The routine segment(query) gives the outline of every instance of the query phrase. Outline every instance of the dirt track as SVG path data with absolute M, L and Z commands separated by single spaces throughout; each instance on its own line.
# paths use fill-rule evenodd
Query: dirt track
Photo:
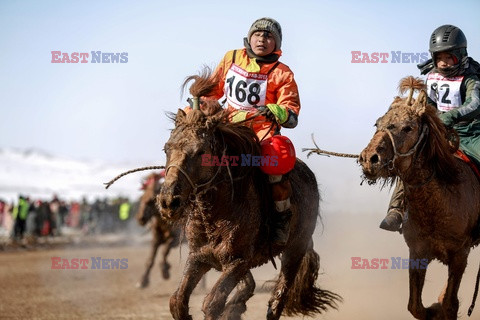
M 135 284 L 139 278 L 148 252 L 148 245 L 144 236 L 143 241 L 79 248 L 67 248 L 7 251 L 0 253 L 0 318 L 11 319 L 171 319 L 168 307 L 168 300 L 178 283 L 187 251 L 185 247 L 172 253 L 170 260 L 173 266 L 171 279 L 167 281 L 161 279 L 157 264 L 152 271 L 150 287 L 143 290 L 136 289 Z M 384 270 L 352 269 L 351 257 L 374 258 L 408 257 L 406 246 L 401 236 L 377 230 L 378 217 L 338 215 L 324 218 L 325 228 L 323 234 L 316 232 L 316 249 L 322 258 L 322 273 L 319 277 L 320 285 L 343 296 L 344 300 L 338 311 L 333 310 L 314 319 L 344 320 L 361 319 L 369 320 L 398 319 L 412 319 L 406 308 L 408 297 L 408 270 Z M 109 259 L 128 259 L 128 268 L 123 270 L 52 270 L 51 257 L 90 259 L 94 257 Z M 471 301 L 479 258 L 478 252 L 474 249 L 460 291 L 460 319 L 467 319 L 466 313 Z M 435 302 L 446 278 L 446 268 L 435 262 L 429 268 L 423 298 L 426 305 Z M 266 309 L 269 294 L 258 290 L 249 303 L 244 319 L 265 319 Z M 195 319 L 204 319 L 200 310 L 205 291 L 197 288 L 191 300 L 191 313 Z M 254 270 L 257 288 L 276 274 L 271 264 Z M 209 272 L 207 279 L 207 288 L 212 286 L 218 274 Z M 477 308 L 470 319 L 480 319 L 480 307 Z M 303 319 L 299 317 L 282 319 Z

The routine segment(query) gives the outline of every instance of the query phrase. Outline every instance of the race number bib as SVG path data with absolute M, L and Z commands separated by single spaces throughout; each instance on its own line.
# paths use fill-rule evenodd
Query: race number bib
M 268 74 L 254 73 L 248 72 L 241 68 L 235 64 L 232 65 L 227 73 L 224 89 L 225 96 L 229 105 L 240 110 L 251 111 L 256 109 L 252 106 L 259 105 L 265 105 L 265 99 L 266 95 Z
M 463 78 L 463 76 L 447 78 L 437 73 L 433 73 L 428 75 L 427 80 L 427 94 L 433 101 L 437 103 L 437 108 L 441 111 L 445 112 L 461 106 L 462 105 L 460 88 Z

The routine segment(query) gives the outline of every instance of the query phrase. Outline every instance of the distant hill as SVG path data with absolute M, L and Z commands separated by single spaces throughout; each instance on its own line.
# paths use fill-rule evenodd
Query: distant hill
M 107 182 L 119 174 L 128 170 L 143 165 L 133 164 L 110 164 L 94 160 L 78 160 L 52 155 L 41 150 L 33 149 L 22 150 L 14 149 L 0 149 L 0 198 L 9 201 L 16 200 L 19 194 L 27 195 L 34 199 L 51 199 L 55 193 L 61 198 L 67 200 L 73 200 L 80 199 L 84 196 L 90 199 L 109 197 L 125 196 L 135 201 L 141 194 L 139 189 L 142 178 L 147 175 L 148 171 L 128 175 L 119 180 L 107 190 L 104 187 L 103 183 Z

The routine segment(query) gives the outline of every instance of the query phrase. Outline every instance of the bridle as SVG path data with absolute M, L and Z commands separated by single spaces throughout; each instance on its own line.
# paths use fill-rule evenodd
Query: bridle
M 211 179 L 204 183 L 198 184 L 193 183 L 192 179 L 190 177 L 186 171 L 180 166 L 175 164 L 172 164 L 167 167 L 166 172 L 166 177 L 171 166 L 176 168 L 184 175 L 191 186 L 193 190 L 192 191 L 193 194 L 198 194 L 198 190 L 203 187 L 209 186 L 214 180 L 218 174 L 221 169 L 221 166 L 218 166 L 218 168 L 216 172 L 212 177 Z M 204 189 L 202 193 L 206 191 Z M 210 188 L 205 188 L 208 189 Z
M 388 162 L 388 170 L 391 171 L 395 169 L 395 162 L 397 158 L 412 156 L 410 155 L 415 154 L 418 156 L 417 150 L 422 142 L 424 142 L 425 137 L 429 134 L 429 127 L 423 123 L 422 127 L 422 131 L 418 137 L 416 142 L 408 151 L 404 152 L 399 152 L 395 144 L 394 138 L 390 130 L 386 129 L 380 130 L 387 133 L 389 137 L 392 144 L 394 155 L 393 159 Z M 431 174 L 425 181 L 419 184 L 413 185 L 403 183 L 413 189 L 418 188 L 428 183 L 432 180 L 435 175 L 435 170 L 433 170 Z M 425 143 L 421 147 L 420 152 L 424 149 Z M 413 164 L 413 160 L 412 162 L 411 166 Z
M 175 164 L 171 164 L 166 168 L 165 173 L 165 177 L 166 177 L 168 173 L 170 168 L 173 167 L 177 168 L 185 177 L 191 186 L 192 190 L 191 194 L 195 195 L 199 194 L 198 190 L 201 188 L 206 187 L 201 193 L 205 193 L 208 189 L 211 189 L 209 187 L 217 176 L 220 171 L 222 167 L 220 166 L 217 167 L 217 171 L 215 173 L 207 182 L 199 184 L 195 184 L 192 180 L 188 173 L 180 166 Z
M 419 136 L 416 143 L 407 151 L 405 152 L 399 152 L 395 143 L 394 137 L 393 136 L 390 130 L 386 129 L 379 130 L 385 132 L 386 132 L 389 137 L 392 144 L 394 155 L 393 159 L 389 161 L 388 166 L 388 168 L 391 172 L 395 167 L 395 162 L 397 158 L 402 157 L 406 157 L 410 156 L 416 152 L 420 144 L 428 134 L 429 130 L 428 126 L 424 124 L 423 123 L 422 130 L 422 131 Z M 423 148 L 424 144 L 422 147 Z

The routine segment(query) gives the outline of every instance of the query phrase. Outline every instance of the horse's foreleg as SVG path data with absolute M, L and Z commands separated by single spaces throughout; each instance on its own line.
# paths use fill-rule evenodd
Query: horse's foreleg
M 231 292 L 242 278 L 244 278 L 249 269 L 244 262 L 238 262 L 225 268 L 223 272 L 204 301 L 202 309 L 205 315 L 205 320 L 214 320 L 218 319 L 224 310 L 227 298 Z
M 427 312 L 422 302 L 422 293 L 427 269 L 417 268 L 409 268 L 409 288 L 410 292 L 408 305 L 408 309 L 413 316 L 417 319 L 426 319 L 427 315 Z M 419 259 L 420 257 L 410 250 L 410 259 Z
M 242 315 L 246 310 L 246 303 L 253 295 L 255 288 L 255 282 L 252 274 L 249 270 L 242 280 L 237 286 L 237 290 L 235 294 L 229 301 L 226 306 L 221 319 L 230 320 L 240 320 Z
M 447 284 L 443 298 L 440 302 L 444 311 L 446 319 L 457 319 L 457 315 L 459 307 L 458 293 L 460 285 L 467 263 L 468 252 L 460 252 L 453 257 L 449 262 L 448 269 L 448 279 Z
M 158 248 L 160 246 L 161 242 L 159 238 L 155 235 L 154 234 L 154 238 L 152 241 L 151 247 L 150 254 L 147 260 L 145 267 L 146 268 L 143 275 L 142 274 L 141 280 L 136 284 L 137 288 L 144 288 L 148 286 L 149 284 L 149 278 L 150 272 L 154 263 Z
M 193 318 L 188 314 L 190 297 L 194 289 L 204 274 L 210 270 L 210 266 L 200 261 L 196 255 L 191 253 L 186 262 L 184 273 L 179 286 L 175 293 L 170 297 L 170 310 L 172 315 L 175 320 L 190 320 Z
M 162 251 L 162 260 L 160 264 L 160 268 L 162 273 L 162 277 L 165 279 L 169 279 L 170 275 L 169 271 L 171 266 L 170 265 L 167 260 L 167 257 L 171 249 L 176 245 L 175 240 L 174 238 L 169 238 L 165 244 Z

